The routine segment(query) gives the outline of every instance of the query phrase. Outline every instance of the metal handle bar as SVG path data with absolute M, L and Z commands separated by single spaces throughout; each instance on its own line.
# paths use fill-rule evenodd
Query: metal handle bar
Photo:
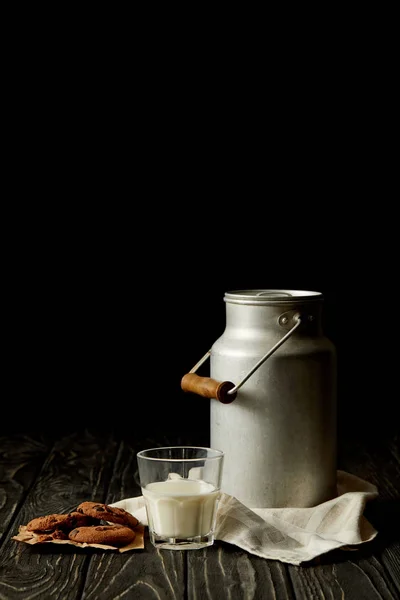
M 301 317 L 299 313 L 293 316 L 295 323 L 291 329 L 263 356 L 243 378 L 238 384 L 227 392 L 228 396 L 236 393 L 250 377 L 278 348 L 290 337 L 301 324 Z M 209 350 L 188 373 L 195 373 L 202 364 L 208 359 L 211 354 L 211 350 Z

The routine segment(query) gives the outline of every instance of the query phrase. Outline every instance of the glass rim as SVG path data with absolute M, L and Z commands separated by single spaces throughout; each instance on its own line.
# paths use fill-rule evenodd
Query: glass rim
M 141 458 L 145 460 L 164 462 L 197 462 L 201 460 L 211 460 L 220 459 L 224 457 L 224 452 L 218 449 L 207 447 L 182 445 L 184 446 L 169 446 L 155 447 L 141 450 L 136 454 L 137 458 Z M 165 458 L 159 457 L 145 456 L 145 452 L 150 452 L 164 450 L 180 450 L 178 449 L 200 450 L 204 450 L 213 452 L 216 455 L 212 456 L 205 456 L 193 458 Z

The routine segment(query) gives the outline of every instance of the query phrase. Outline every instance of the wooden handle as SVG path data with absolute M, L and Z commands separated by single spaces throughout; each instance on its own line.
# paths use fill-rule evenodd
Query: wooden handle
M 219 382 L 211 378 L 205 377 L 201 377 L 193 373 L 189 373 L 184 375 L 181 381 L 181 389 L 186 392 L 191 392 L 207 398 L 214 398 L 225 404 L 231 403 L 237 396 L 236 392 L 229 395 L 227 392 L 236 386 L 230 381 Z

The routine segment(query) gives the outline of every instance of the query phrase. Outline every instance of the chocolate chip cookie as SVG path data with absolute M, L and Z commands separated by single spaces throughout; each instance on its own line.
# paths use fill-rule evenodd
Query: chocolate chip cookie
M 84 527 L 80 527 L 76 528 L 69 533 L 69 539 L 75 542 L 93 544 L 100 544 L 118 547 L 124 546 L 134 541 L 136 534 L 131 528 L 123 525 L 114 524 L 112 525 L 104 525 Z
M 83 502 L 77 507 L 76 511 L 86 516 L 117 524 L 123 525 L 131 528 L 135 528 L 139 522 L 132 514 L 121 508 L 110 506 L 102 503 L 90 502 Z
M 68 540 L 68 534 L 64 531 L 60 529 L 56 529 L 55 531 L 47 533 L 38 533 L 36 536 L 36 541 L 39 542 L 45 542 L 57 540 Z
M 72 512 L 67 514 L 54 514 L 38 517 L 30 521 L 27 525 L 27 530 L 37 532 L 52 532 L 56 530 L 70 530 L 76 527 L 89 525 L 94 523 L 93 519 L 88 516 L 83 514 L 80 512 Z M 94 522 L 98 523 L 98 520 Z

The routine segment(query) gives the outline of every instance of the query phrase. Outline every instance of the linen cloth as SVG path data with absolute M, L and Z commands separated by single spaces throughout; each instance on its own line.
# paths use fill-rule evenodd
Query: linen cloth
M 249 508 L 230 495 L 222 493 L 219 502 L 216 523 L 215 539 L 234 545 L 250 553 L 263 558 L 272 559 L 295 565 L 312 560 L 334 549 L 360 545 L 374 539 L 378 533 L 363 514 L 367 502 L 379 496 L 376 486 L 352 474 L 337 470 L 337 497 L 317 506 L 309 508 Z M 138 518 L 143 525 L 148 525 L 143 495 L 132 498 L 124 499 L 111 505 L 123 508 Z

